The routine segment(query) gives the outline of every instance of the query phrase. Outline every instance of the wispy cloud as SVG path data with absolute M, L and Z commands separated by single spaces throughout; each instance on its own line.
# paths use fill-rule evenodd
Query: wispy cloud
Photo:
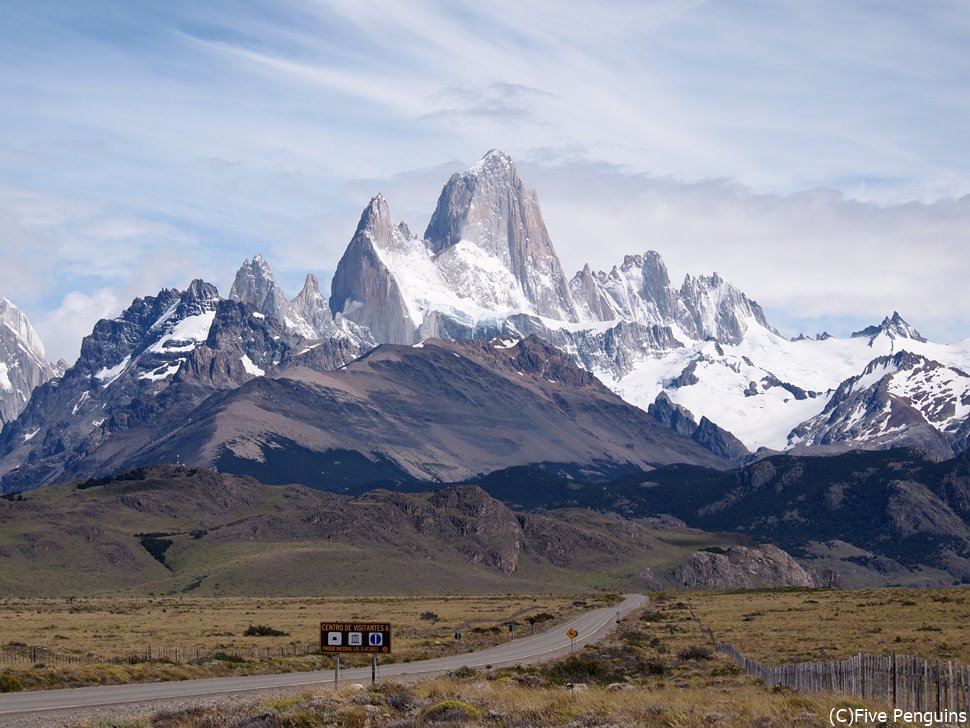
M 502 81 L 494 81 L 478 87 L 453 85 L 437 92 L 433 98 L 441 107 L 424 115 L 422 119 L 443 120 L 456 124 L 482 122 L 496 122 L 516 126 L 523 124 L 551 126 L 532 109 L 536 100 L 556 99 L 554 94 L 526 86 Z
M 282 0 L 266 5 L 181 0 L 151 5 L 95 0 L 79 4 L 0 4 L 0 92 L 9 102 L 0 118 L 0 293 L 35 300 L 41 319 L 64 306 L 65 292 L 74 291 L 93 304 L 73 308 L 93 314 L 113 290 L 121 306 L 135 286 L 183 285 L 196 274 L 226 285 L 240 259 L 261 249 L 291 290 L 310 269 L 326 280 L 372 190 L 359 180 L 386 181 L 393 209 L 420 231 L 436 198 L 430 175 L 497 146 L 526 161 L 526 180 L 539 190 L 549 226 L 570 268 L 586 260 L 605 268 L 623 252 L 656 246 L 681 272 L 720 268 L 793 325 L 808 316 L 824 319 L 840 304 L 870 314 L 896 294 L 895 307 L 932 317 L 937 331 L 970 334 L 970 326 L 955 312 L 944 322 L 948 297 L 922 307 L 915 281 L 951 281 L 968 263 L 955 247 L 967 234 L 961 198 L 970 191 L 970 148 L 965 139 L 970 107 L 970 16 L 957 0 L 927 4 L 778 1 L 615 0 L 591 7 L 580 2 Z M 856 277 L 823 276 L 825 259 L 845 261 Z M 183 269 L 158 264 L 165 250 L 178 250 Z M 828 292 L 823 301 L 806 296 L 805 280 Z M 909 251 L 918 244 L 923 263 L 913 271 Z M 53 292 L 39 296 L 23 281 L 35 281 Z M 803 192 L 819 188 L 837 190 L 843 198 Z M 24 251 L 42 249 L 46 260 L 39 263 Z
M 878 320 L 897 309 L 928 336 L 944 342 L 965 338 L 970 334 L 970 313 L 963 304 L 963 283 L 970 269 L 965 249 L 970 236 L 970 197 L 887 205 L 855 201 L 832 189 L 818 189 L 781 195 L 760 193 L 731 180 L 688 181 L 632 173 L 611 165 L 584 162 L 550 165 L 541 162 L 523 165 L 523 174 L 539 191 L 550 232 L 568 272 L 578 270 L 586 261 L 605 269 L 621 262 L 624 255 L 652 249 L 662 252 L 676 286 L 684 275 L 718 272 L 760 302 L 775 325 L 790 334 L 828 331 L 842 336 Z

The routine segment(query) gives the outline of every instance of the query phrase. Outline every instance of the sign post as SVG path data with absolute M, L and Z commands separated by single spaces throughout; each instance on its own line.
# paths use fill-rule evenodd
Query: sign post
M 348 653 L 372 654 L 372 683 L 376 683 L 377 654 L 391 654 L 391 624 L 383 622 L 320 622 L 320 653 L 335 655 L 335 688 L 338 684 L 340 667 L 340 655 Z
M 570 640 L 570 652 L 572 653 L 574 650 L 574 639 L 578 636 L 578 632 L 575 629 L 571 628 L 565 633 Z

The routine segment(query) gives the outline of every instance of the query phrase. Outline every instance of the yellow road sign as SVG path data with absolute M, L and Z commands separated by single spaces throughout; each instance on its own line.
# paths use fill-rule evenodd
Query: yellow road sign
M 567 631 L 567 635 L 570 639 L 574 639 L 578 636 L 578 632 L 574 629 L 573 630 L 572 628 Z

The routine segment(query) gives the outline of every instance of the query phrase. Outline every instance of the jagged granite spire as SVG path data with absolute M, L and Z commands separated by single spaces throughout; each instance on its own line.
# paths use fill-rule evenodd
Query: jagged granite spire
M 16 418 L 26 405 L 34 388 L 50 380 L 56 375 L 46 358 L 43 343 L 24 313 L 5 297 L 0 299 L 0 426 Z
M 586 318 L 598 321 L 620 320 L 667 327 L 676 326 L 693 340 L 714 339 L 722 343 L 736 343 L 741 340 L 751 321 L 773 332 L 760 306 L 718 275 L 692 277 L 688 275 L 679 289 L 672 287 L 666 266 L 659 253 L 651 250 L 641 255 L 627 255 L 620 266 L 615 266 L 608 272 L 591 272 L 587 266 L 572 279 L 570 286 L 579 310 Z
M 273 317 L 281 323 L 285 321 L 286 300 L 282 291 L 276 283 L 268 264 L 258 252 L 251 260 L 246 259 L 241 266 L 236 275 L 229 294 L 229 299 L 250 305 L 262 314 Z
M 576 321 L 577 317 L 567 281 L 543 221 L 536 194 L 526 189 L 511 158 L 502 151 L 492 150 L 467 171 L 454 174 L 443 189 L 425 234 L 434 254 L 467 239 L 498 258 L 520 284 L 527 300 L 532 304 L 539 315 L 563 321 Z
M 387 200 L 379 193 L 369 203 L 362 214 L 355 234 L 339 262 L 331 285 L 330 310 L 334 315 L 341 314 L 358 325 L 369 329 L 377 341 L 389 343 L 415 343 L 419 322 L 414 321 L 409 312 L 396 279 L 382 258 L 380 252 L 407 245 L 406 228 L 392 226 Z
M 322 295 L 317 278 L 313 273 L 308 273 L 304 285 L 300 292 L 290 301 L 288 306 L 291 317 L 294 321 L 305 322 L 313 334 L 307 338 L 320 337 L 333 326 L 333 319 L 327 299 Z

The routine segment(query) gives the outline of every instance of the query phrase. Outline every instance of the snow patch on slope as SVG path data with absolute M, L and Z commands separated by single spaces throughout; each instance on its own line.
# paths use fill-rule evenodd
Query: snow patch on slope
M 194 350 L 198 344 L 204 342 L 207 338 L 216 314 L 215 310 L 208 310 L 199 314 L 188 316 L 177 323 L 167 335 L 162 337 L 150 347 L 149 351 L 159 353 L 171 353 L 188 352 Z
M 101 382 L 102 386 L 107 387 L 120 377 L 122 373 L 126 370 L 131 360 L 131 355 L 127 355 L 123 360 L 113 367 L 104 367 L 97 372 L 94 376 Z
M 265 371 L 257 366 L 249 357 L 250 356 L 244 354 L 241 358 L 242 363 L 245 371 L 251 375 L 256 376 L 265 376 Z
M 156 369 L 149 372 L 143 372 L 139 374 L 138 379 L 152 381 L 158 381 L 166 379 L 176 373 L 180 368 L 185 359 L 180 357 L 178 360 Z

